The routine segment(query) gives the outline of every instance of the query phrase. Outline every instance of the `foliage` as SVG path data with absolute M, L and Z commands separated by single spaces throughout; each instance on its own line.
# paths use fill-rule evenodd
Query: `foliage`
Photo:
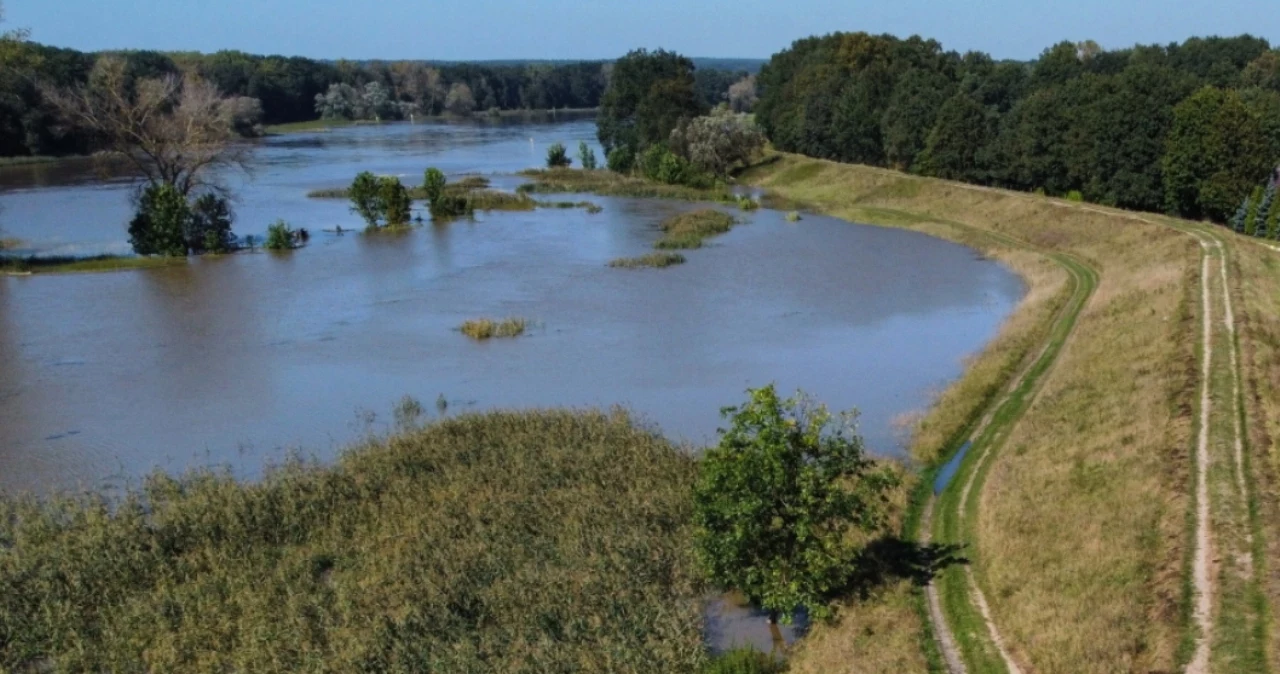
M 686 160 L 697 170 L 721 178 L 727 178 L 733 169 L 747 165 L 763 151 L 766 140 L 760 129 L 748 115 L 732 112 L 726 107 L 719 107 L 709 115 L 681 121 L 673 131 L 670 138 L 670 144 L 673 151 Z
M 381 182 L 373 173 L 366 171 L 357 175 L 348 191 L 348 196 L 352 203 L 352 211 L 358 214 L 366 223 L 367 227 L 377 227 L 384 211 L 384 206 L 382 201 Z
M 1032 63 L 997 62 L 986 54 L 945 51 L 937 41 L 860 33 L 837 33 L 800 40 L 771 59 L 758 76 L 760 97 L 755 117 L 776 149 L 827 159 L 884 166 L 981 184 L 1061 195 L 1079 192 L 1084 200 L 1133 209 L 1168 211 L 1184 217 L 1224 220 L 1262 175 L 1257 171 L 1280 160 L 1280 88 L 1273 86 L 1279 60 L 1264 41 L 1253 37 L 1192 39 L 1182 43 L 1104 51 L 1095 44 L 1063 42 L 1051 47 Z
M 852 415 L 833 416 L 826 408 L 800 395 L 781 400 L 772 385 L 749 391 L 749 402 L 723 411 L 731 426 L 721 432 L 721 442 L 705 454 L 695 492 L 695 539 L 700 563 L 711 583 L 741 591 L 754 604 L 784 619 L 803 606 L 819 619 L 830 615 L 829 603 L 842 588 L 857 565 L 857 550 L 845 537 L 850 530 L 875 531 L 885 522 L 887 494 L 897 480 L 892 472 L 866 459 L 861 438 L 855 434 Z
M 700 615 L 703 590 L 696 576 L 691 552 L 690 497 L 695 466 L 682 451 L 619 412 L 507 412 L 463 416 L 352 447 L 329 468 L 294 462 L 250 484 L 213 471 L 173 478 L 157 473 L 137 491 L 117 499 L 92 496 L 0 500 L 0 626 L 0 670 L 48 669 L 55 671 L 434 672 L 698 671 L 704 661 Z
M 1206 217 L 1219 222 L 1225 222 L 1241 199 L 1273 169 L 1274 158 L 1265 154 L 1267 144 L 1257 117 L 1235 92 L 1208 87 L 1199 91 L 1174 108 L 1174 123 L 1166 143 L 1166 152 L 1163 162 L 1166 204 L 1170 211 L 1189 218 Z
M 138 255 L 186 256 L 188 252 L 187 232 L 191 218 L 191 210 L 186 199 L 176 187 L 166 183 L 153 183 L 146 186 L 138 196 L 136 213 L 129 226 L 130 244 Z
M 279 251 L 294 249 L 296 240 L 296 233 L 285 220 L 280 219 L 268 227 L 268 232 L 263 247 L 269 250 Z
M 744 77 L 729 87 L 727 98 L 729 108 L 734 112 L 741 113 L 750 113 L 759 99 L 756 76 L 752 74 Z
M 597 158 L 593 149 L 584 141 L 580 141 L 579 145 L 578 154 L 580 165 L 585 170 L 597 170 Z
M 551 169 L 560 168 L 566 168 L 570 166 L 572 162 L 563 143 L 558 142 L 551 145 L 548 149 L 546 161 L 546 166 Z
M 389 176 L 379 179 L 377 199 L 381 207 L 385 224 L 389 226 L 403 226 L 410 222 L 412 201 L 406 189 L 397 177 Z
M 423 191 L 425 198 L 429 205 L 434 205 L 435 203 L 443 193 L 447 185 L 447 179 L 443 172 L 436 167 L 427 168 L 424 174 Z
M 212 253 L 227 253 L 235 247 L 235 237 L 232 231 L 233 216 L 227 199 L 215 194 L 207 193 L 196 198 L 190 208 L 190 218 L 186 234 L 188 248 L 195 254 Z
M 465 321 L 458 330 L 463 334 L 476 340 L 486 340 L 492 338 L 511 338 L 520 336 L 524 333 L 529 322 L 522 318 L 510 318 L 498 320 L 484 318 Z
M 1262 192 L 1258 202 L 1257 212 L 1254 216 L 1253 233 L 1256 237 L 1265 238 L 1269 236 L 1269 226 L 1268 219 L 1274 208 L 1275 203 L 1276 189 L 1275 183 L 1269 183 Z M 1257 195 L 1257 189 L 1254 194 Z
M 713 182 L 709 176 L 701 171 L 685 158 L 673 151 L 665 144 L 658 143 L 646 148 L 639 158 L 638 167 L 643 177 L 656 182 L 671 185 L 683 185 L 704 188 L 709 187 Z
M 606 152 L 606 156 L 607 166 L 609 170 L 617 173 L 627 173 L 634 167 L 636 157 L 635 152 L 630 146 L 620 146 Z
M 1244 222 L 1244 227 L 1243 234 L 1251 236 L 1255 234 L 1257 225 L 1259 220 L 1259 213 L 1264 194 L 1264 189 L 1259 186 L 1254 188 L 1248 199 L 1249 207 Z
M 445 108 L 449 113 L 459 116 L 468 116 L 476 109 L 477 103 L 471 88 L 465 83 L 459 82 L 452 85 L 447 95 L 445 102 Z
M 695 90 L 694 67 L 692 61 L 673 52 L 637 50 L 629 53 L 614 64 L 609 87 L 602 98 L 600 112 L 597 118 L 598 135 L 612 169 L 622 171 L 630 169 L 630 162 L 642 150 L 653 144 L 666 142 L 680 120 L 698 116 L 706 112 L 706 106 L 699 98 Z M 614 153 L 624 148 L 626 152 L 614 158 Z

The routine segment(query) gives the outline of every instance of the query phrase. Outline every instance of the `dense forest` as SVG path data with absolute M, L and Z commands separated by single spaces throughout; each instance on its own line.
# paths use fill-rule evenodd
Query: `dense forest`
M 228 50 L 211 54 L 134 51 L 114 54 L 125 59 L 131 79 L 144 79 L 167 75 L 195 75 L 215 85 L 226 96 L 258 99 L 260 107 L 259 121 L 267 125 L 311 120 L 321 117 L 397 119 L 413 115 L 468 114 L 499 110 L 533 110 L 598 107 L 613 65 L 607 62 L 545 63 L 431 63 L 423 61 L 321 61 L 298 57 L 262 56 Z M 94 140 L 80 130 L 59 125 L 42 92 L 50 87 L 62 89 L 88 84 L 100 55 L 28 42 L 9 42 L 0 53 L 0 156 L 81 154 L 92 149 Z M 698 90 L 708 106 L 726 100 L 730 85 L 746 76 L 746 61 L 742 71 L 701 70 L 698 74 Z
M 983 53 L 945 51 L 937 41 L 850 32 L 800 40 L 773 58 L 760 72 L 757 119 L 778 149 L 835 160 L 876 165 L 981 184 L 1080 198 L 1099 203 L 1226 222 L 1280 161 L 1280 53 L 1259 37 L 1194 38 L 1180 44 L 1142 46 L 1108 51 L 1091 42 L 1056 44 L 1031 63 L 998 61 Z

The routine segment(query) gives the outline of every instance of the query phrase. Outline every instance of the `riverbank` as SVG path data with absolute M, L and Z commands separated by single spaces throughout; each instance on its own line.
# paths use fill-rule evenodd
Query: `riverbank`
M 970 495 L 951 528 L 935 528 L 935 543 L 965 544 L 972 571 L 1015 661 L 1039 671 L 1173 670 L 1189 620 L 1184 580 L 1189 539 L 1188 514 L 1195 331 L 1188 328 L 1200 255 L 1197 242 L 1174 230 L 1045 198 L 978 188 L 869 168 L 784 155 L 742 177 L 794 205 L 854 221 L 913 229 L 970 245 L 1017 268 L 1030 285 L 1029 295 L 996 339 L 914 427 L 913 455 L 935 466 L 983 416 L 987 402 L 1039 355 L 1053 320 L 1068 296 L 1068 272 L 1053 256 L 1067 256 L 1102 271 L 1099 284 L 1018 419 L 983 452 L 968 454 L 951 487 L 970 485 Z M 922 592 L 916 587 L 857 604 L 841 627 L 849 638 L 814 639 L 799 648 L 794 671 L 822 671 L 835 647 L 847 661 L 886 664 L 865 671 L 904 671 L 901 641 L 854 638 L 859 630 L 913 629 L 920 659 L 939 661 L 923 608 Z M 994 652 L 977 610 L 954 627 L 967 653 Z M 940 578 L 943 591 L 972 606 L 961 566 Z

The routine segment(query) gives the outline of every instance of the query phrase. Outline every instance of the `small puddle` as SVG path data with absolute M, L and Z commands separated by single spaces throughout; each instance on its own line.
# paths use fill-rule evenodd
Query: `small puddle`
M 970 448 L 972 442 L 966 442 L 955 455 L 952 459 L 947 462 L 939 471 L 934 484 L 934 491 L 935 495 L 940 494 L 948 485 L 953 478 Z
M 739 648 L 750 648 L 759 652 L 785 657 L 793 645 L 808 632 L 809 620 L 807 613 L 802 610 L 795 614 L 791 624 L 778 624 L 772 627 L 768 621 L 768 613 L 751 607 L 741 594 L 735 592 L 708 598 L 705 609 L 705 623 L 704 640 L 709 650 L 715 655 Z

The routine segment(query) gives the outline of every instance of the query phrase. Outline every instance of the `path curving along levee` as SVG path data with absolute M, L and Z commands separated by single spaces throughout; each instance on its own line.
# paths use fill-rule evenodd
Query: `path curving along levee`
M 1226 614 L 1218 582 L 1232 579 L 1217 561 L 1230 546 L 1230 564 L 1256 593 L 1261 582 L 1254 559 L 1256 512 L 1250 505 L 1250 482 L 1244 446 L 1240 356 L 1228 268 L 1229 248 L 1218 231 L 1174 220 L 1161 221 L 1128 212 L 1064 202 L 1059 205 L 1175 229 L 1196 239 L 1201 251 L 1199 410 L 1196 420 L 1193 499 L 1194 549 L 1190 565 L 1192 649 L 1185 670 L 1189 674 L 1241 671 L 1239 653 L 1215 654 L 1214 643 L 1228 639 L 1217 635 L 1214 617 Z M 1045 254 L 1068 271 L 1073 289 L 1039 354 L 1012 379 L 1003 395 L 993 402 L 968 437 L 971 448 L 951 482 L 926 505 L 921 524 L 921 542 L 940 541 L 958 544 L 973 540 L 965 532 L 965 524 L 976 520 L 979 499 L 969 497 L 980 489 L 1007 436 L 1033 400 L 1040 383 L 1071 334 L 1077 317 L 1098 283 L 1097 270 L 1065 254 Z M 1014 659 L 992 616 L 971 564 L 946 570 L 926 587 L 926 609 L 933 633 L 949 674 L 979 672 L 1023 673 L 1023 666 Z M 1215 516 L 1226 521 L 1237 541 L 1215 543 Z M 1229 477 L 1221 477 L 1220 465 L 1230 466 Z M 1003 243 L 1035 249 L 1012 239 Z M 1261 653 L 1263 644 L 1251 646 Z M 1232 612 L 1249 609 L 1233 606 Z
M 1094 268 L 1073 256 L 1061 253 L 1043 253 L 1067 272 L 1071 286 L 1069 298 L 1055 317 L 1043 346 L 1010 381 L 1002 395 L 994 400 L 968 437 L 971 449 L 950 484 L 926 506 L 921 528 L 923 543 L 937 539 L 961 545 L 966 537 L 962 531 L 966 512 L 977 505 L 968 498 L 976 486 L 979 490 L 993 459 L 1012 428 L 1033 401 L 1046 373 L 1050 370 L 1074 329 L 1078 317 L 1097 287 L 1098 275 Z M 951 674 L 966 674 L 970 671 L 1021 674 L 1022 670 L 1013 657 L 993 619 L 970 565 L 946 570 L 926 586 L 926 597 L 935 638 Z M 1001 236 L 1001 244 L 1036 250 L 1027 243 Z M 960 631 L 953 629 L 959 623 Z

